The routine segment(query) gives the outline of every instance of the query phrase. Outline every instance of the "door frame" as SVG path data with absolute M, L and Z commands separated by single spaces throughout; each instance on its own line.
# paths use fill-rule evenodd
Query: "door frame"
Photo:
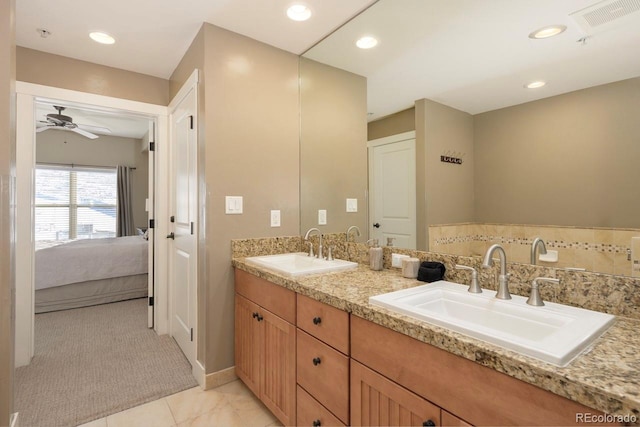
M 368 226 L 369 238 L 373 238 L 372 225 L 373 220 L 372 216 L 375 211 L 375 198 L 376 196 L 372 190 L 374 177 L 373 170 L 373 148 L 380 146 L 402 142 L 407 140 L 416 139 L 416 132 L 415 130 L 367 141 L 368 161 L 368 173 L 369 183 L 368 188 L 369 200 L 369 222 Z M 416 227 L 414 231 L 416 240 L 417 243 L 417 226 L 418 220 L 416 211 Z M 387 242 L 379 242 L 382 247 Z M 417 197 L 417 190 L 416 193 L 414 197 Z
M 156 123 L 156 146 L 169 147 L 168 128 L 168 108 L 164 106 L 47 86 L 18 81 L 16 85 L 16 184 L 18 197 L 16 201 L 16 285 L 15 306 L 16 310 L 15 327 L 15 367 L 28 365 L 34 353 L 34 297 L 35 293 L 34 270 L 33 212 L 35 164 L 35 103 L 40 99 L 55 100 L 70 104 L 81 104 L 107 110 L 119 110 L 149 118 Z M 154 330 L 159 334 L 166 334 L 168 330 L 168 296 L 166 262 L 156 262 L 154 267 L 155 291 Z M 167 233 L 167 221 L 158 221 L 158 217 L 167 217 L 168 207 L 167 193 L 155 192 L 155 233 L 160 236 Z M 155 150 L 156 167 L 155 180 L 156 188 L 166 188 L 168 181 L 168 150 Z M 166 259 L 168 254 L 166 239 L 154 239 L 154 250 L 156 259 Z

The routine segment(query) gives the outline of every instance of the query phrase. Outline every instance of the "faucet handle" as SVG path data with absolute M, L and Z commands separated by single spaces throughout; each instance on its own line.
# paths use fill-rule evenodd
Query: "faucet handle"
M 328 254 L 327 259 L 328 261 L 332 261 L 334 260 L 333 255 L 333 250 L 335 250 L 335 245 L 331 245 L 333 246 L 328 246 Z
M 473 293 L 482 293 L 482 290 L 478 282 L 478 278 L 477 271 L 475 268 L 469 266 L 456 264 L 455 267 L 456 269 L 461 270 L 471 271 L 471 283 L 468 289 L 468 292 Z
M 528 304 L 534 306 L 543 306 L 545 305 L 540 295 L 539 290 L 539 282 L 559 283 L 560 281 L 559 279 L 544 277 L 536 277 L 532 282 L 532 286 L 531 293 L 529 297 L 526 302 Z

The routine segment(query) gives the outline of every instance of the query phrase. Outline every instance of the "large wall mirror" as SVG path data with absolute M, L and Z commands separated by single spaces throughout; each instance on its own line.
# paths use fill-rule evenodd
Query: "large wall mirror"
M 506 0 L 380 0 L 303 55 L 300 67 L 301 95 L 301 233 L 318 224 L 318 210 L 328 209 L 327 224 L 319 227 L 326 232 L 344 232 L 349 225 L 358 225 L 363 233 L 359 239 L 395 237 L 395 245 L 462 255 L 482 255 L 490 243 L 502 243 L 510 261 L 529 263 L 531 243 L 537 236 L 545 240 L 548 254 L 534 259 L 538 264 L 640 277 L 640 54 L 640 11 L 620 2 L 589 0 L 518 2 Z M 390 230 L 393 220 L 410 216 L 414 210 L 413 240 L 404 238 L 404 231 Z M 368 49 L 357 48 L 356 41 L 365 36 L 377 38 L 377 45 Z M 560 34 L 544 38 L 535 31 L 556 25 Z M 358 199 L 358 212 L 346 212 L 347 198 Z M 414 156 L 415 171 L 407 169 L 405 155 Z M 416 196 L 407 204 L 405 191 Z M 414 188 L 403 180 L 411 174 Z M 538 88 L 525 87 L 539 81 Z

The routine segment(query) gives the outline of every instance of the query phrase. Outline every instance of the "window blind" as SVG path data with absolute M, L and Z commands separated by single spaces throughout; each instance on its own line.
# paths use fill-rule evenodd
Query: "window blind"
M 40 165 L 36 166 L 35 187 L 35 241 L 46 240 L 89 239 L 95 238 L 115 237 L 116 233 L 117 198 L 117 180 L 115 168 L 100 168 Z

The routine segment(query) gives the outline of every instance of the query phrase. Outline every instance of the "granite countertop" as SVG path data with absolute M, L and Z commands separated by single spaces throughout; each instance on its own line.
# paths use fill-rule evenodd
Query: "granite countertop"
M 244 258 L 233 258 L 233 266 L 291 290 L 325 303 L 470 360 L 605 413 L 626 416 L 633 415 L 640 420 L 640 333 L 640 321 L 617 316 L 615 323 L 584 353 L 576 358 L 567 367 L 558 367 L 450 330 L 368 304 L 368 297 L 424 284 L 415 280 L 403 278 L 397 269 L 374 271 L 363 265 L 349 271 L 293 277 L 287 277 L 276 272 L 247 263 Z

